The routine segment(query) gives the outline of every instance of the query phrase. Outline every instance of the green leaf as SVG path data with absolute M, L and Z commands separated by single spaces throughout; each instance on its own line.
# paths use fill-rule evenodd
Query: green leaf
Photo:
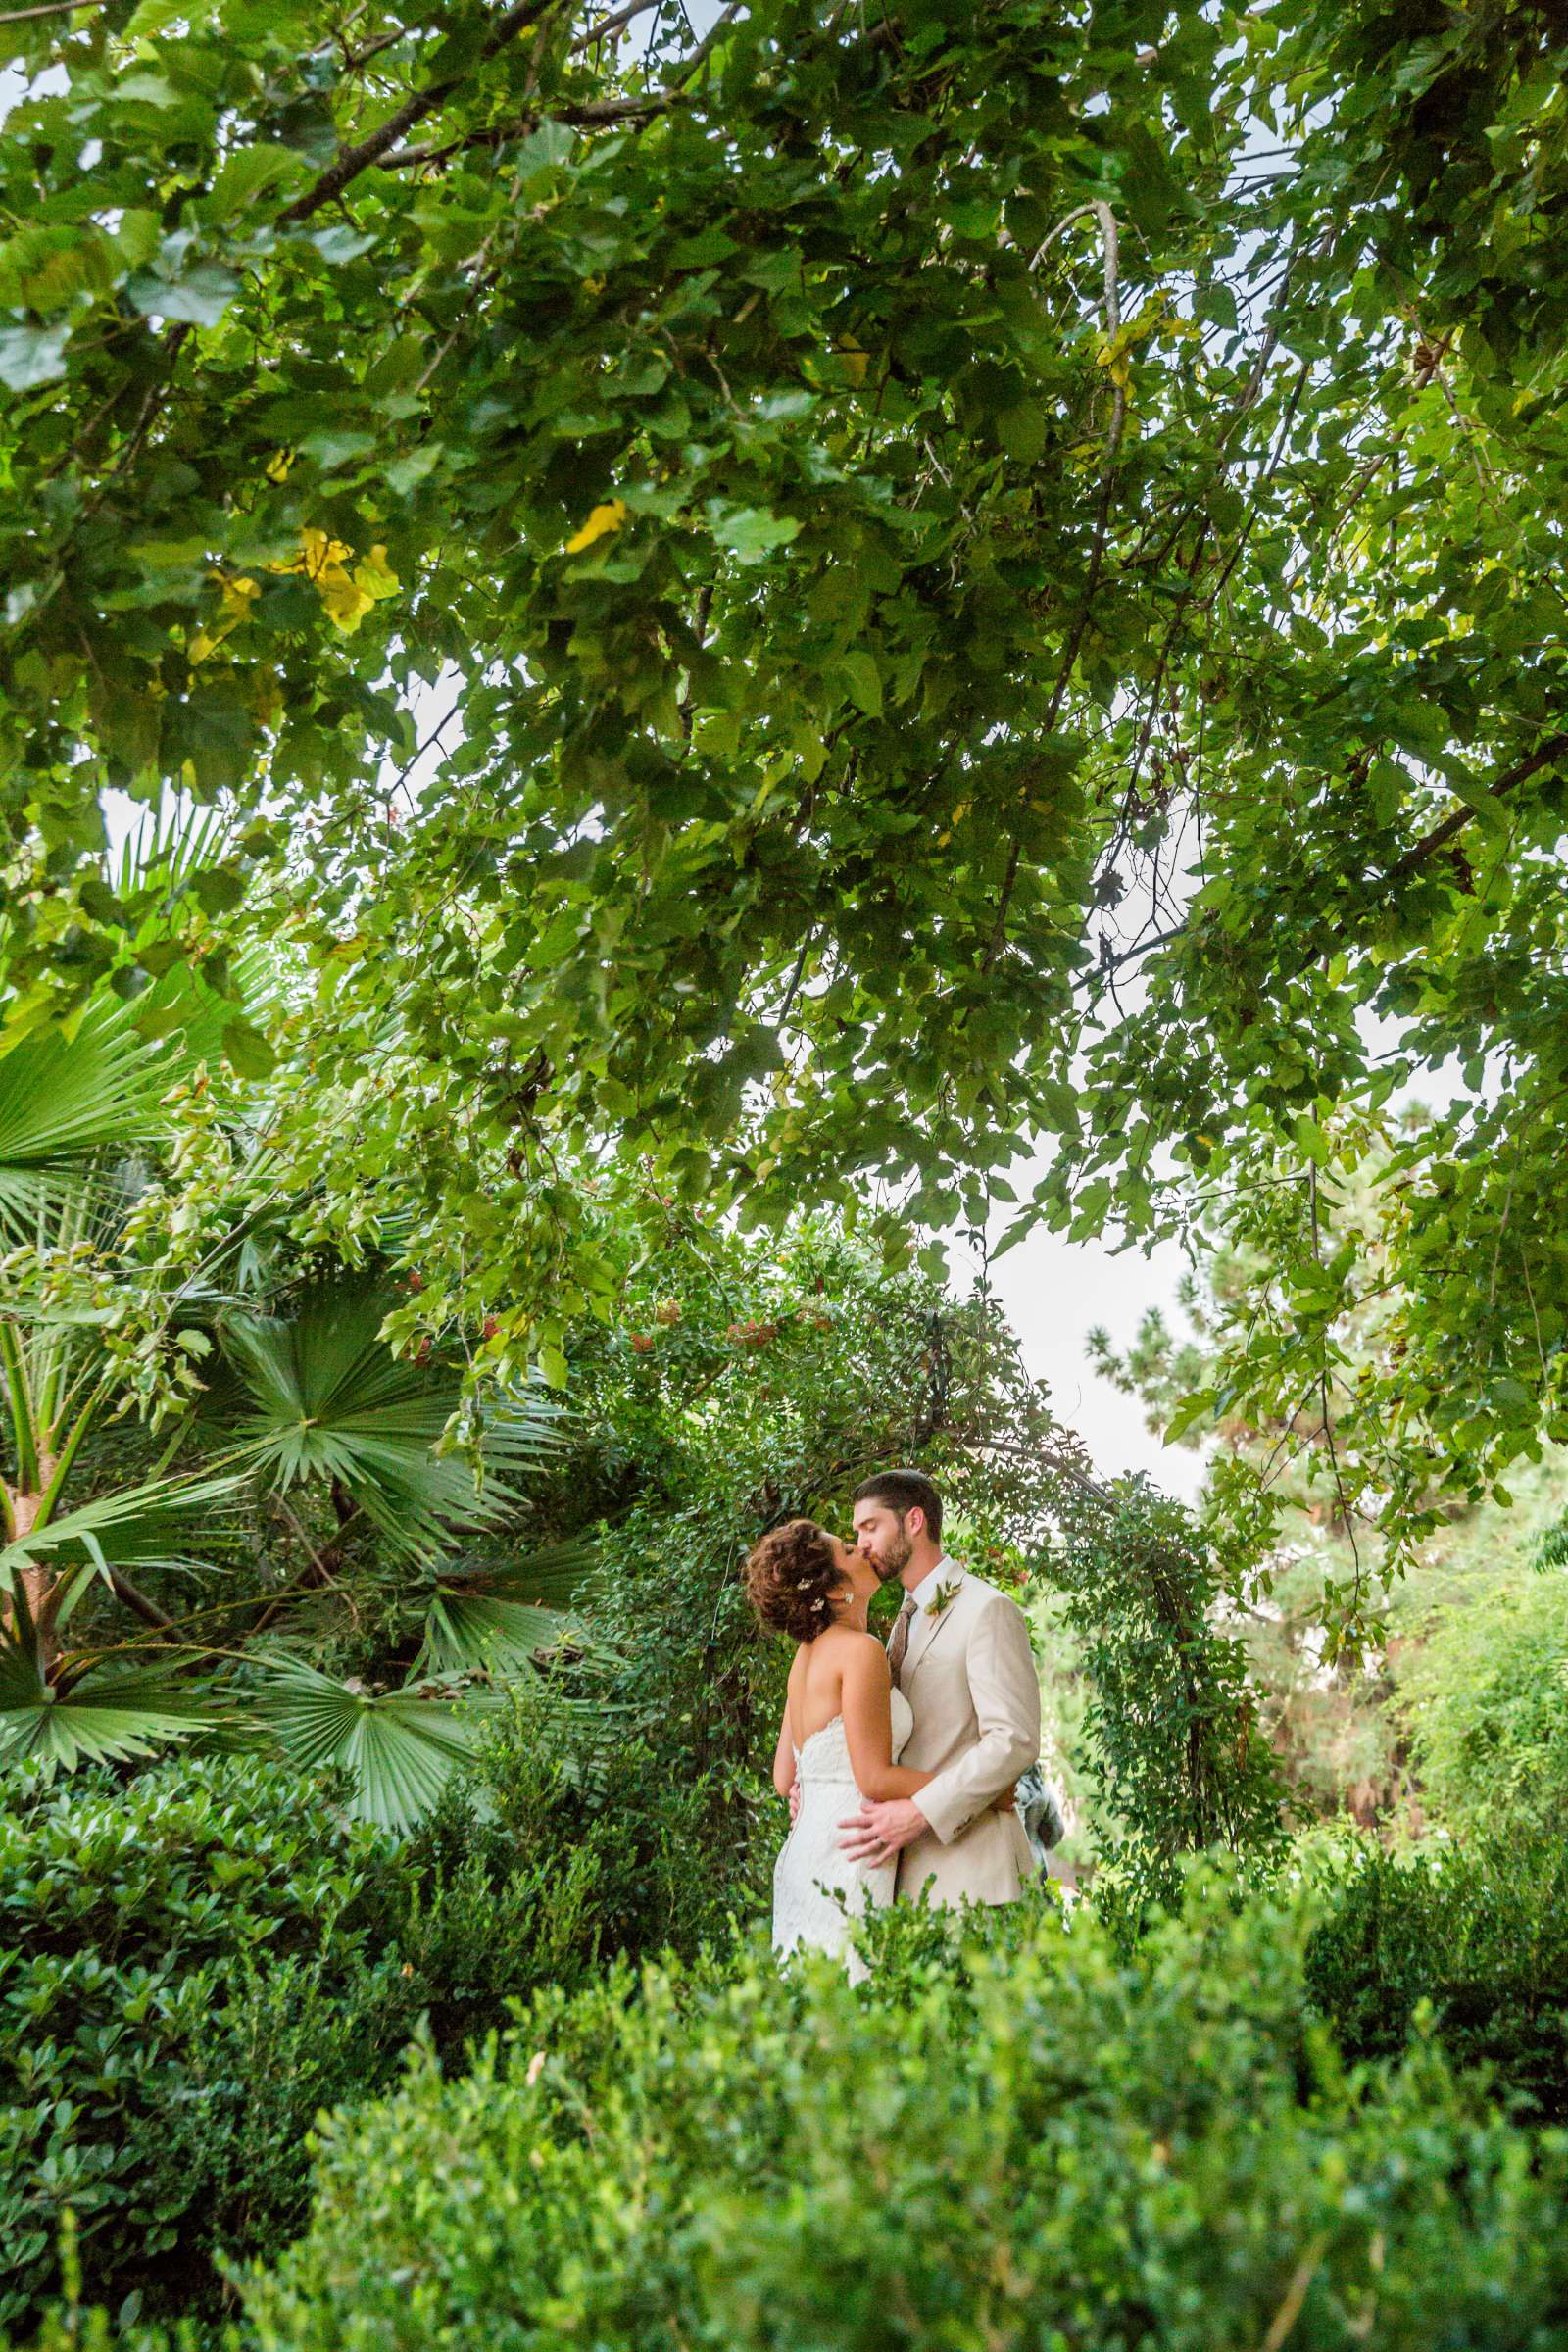
M 1009 407 L 999 414 L 996 420 L 998 436 L 1007 455 L 1024 464 L 1034 464 L 1042 455 L 1045 444 L 1045 415 L 1039 403 L 1029 402 Z
M 222 1049 L 224 1056 L 238 1077 L 255 1080 L 267 1078 L 275 1066 L 276 1056 L 267 1036 L 248 1020 L 240 1018 L 227 1022 L 222 1032 Z
M 220 167 L 208 193 L 195 209 L 198 219 L 214 223 L 227 222 L 263 196 L 303 178 L 307 170 L 305 159 L 294 149 L 260 142 L 244 147 L 229 155 Z
M 1326 1167 L 1330 1162 L 1331 1149 L 1329 1139 L 1315 1120 L 1305 1113 L 1297 1113 L 1294 1124 L 1295 1135 L 1301 1148 L 1318 1167 Z
M 1162 1443 L 1167 1446 L 1176 1443 L 1200 1422 L 1213 1418 L 1216 1400 L 1215 1392 L 1203 1389 L 1182 1398 L 1166 1423 L 1162 1435 Z
M 416 1674 L 449 1674 L 526 1667 L 537 1652 L 555 1647 L 568 1620 L 551 1609 L 495 1595 L 444 1588 L 432 1601 L 426 1620 L 424 1642 L 414 1668 Z
M 802 527 L 799 519 L 753 508 L 730 509 L 710 501 L 709 512 L 712 536 L 718 544 L 729 549 L 744 564 L 756 563 L 796 537 Z
M 140 273 L 127 283 L 126 293 L 133 306 L 146 317 L 200 326 L 217 325 L 240 290 L 240 281 L 229 270 L 215 262 L 198 262 L 178 279 L 169 283 L 150 273 Z
M 51 326 L 19 325 L 0 328 L 0 382 L 14 392 L 24 393 L 59 379 L 66 373 L 66 353 L 70 330 L 69 322 Z
M 852 698 L 858 709 L 871 717 L 880 717 L 882 710 L 882 680 L 876 662 L 868 652 L 857 650 L 840 657 L 839 667 L 845 678 Z

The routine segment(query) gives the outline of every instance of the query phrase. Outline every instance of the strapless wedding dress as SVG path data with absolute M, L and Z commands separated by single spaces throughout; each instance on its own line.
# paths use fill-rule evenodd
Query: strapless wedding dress
M 802 1947 L 839 1953 L 847 1950 L 852 1921 L 865 1909 L 887 1907 L 894 1899 L 898 1861 L 868 1868 L 849 1862 L 840 1845 L 840 1823 L 857 1812 L 862 1798 L 853 1774 L 843 1717 L 838 1715 L 794 1750 L 802 1802 L 797 1820 L 775 1863 L 772 1942 L 781 1955 Z M 896 1688 L 892 1691 L 892 1759 L 897 1762 L 913 1729 L 912 1708 Z M 857 1954 L 847 1952 L 850 1977 L 857 1982 L 868 1973 Z

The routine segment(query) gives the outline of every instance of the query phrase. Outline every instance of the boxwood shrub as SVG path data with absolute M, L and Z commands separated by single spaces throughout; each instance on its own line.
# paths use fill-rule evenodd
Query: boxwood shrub
M 1549 1834 L 1520 1822 L 1458 1847 L 1431 1843 L 1401 1858 L 1368 1849 L 1343 1877 L 1304 1948 L 1305 1981 L 1310 1995 L 1350 2060 L 1393 2057 L 1405 2047 L 1417 2017 L 1459 2066 L 1486 2067 L 1500 2094 L 1533 2119 L 1568 2124 L 1568 1845 L 1558 1825 Z
M 245 2281 L 246 2338 L 266 2352 L 541 2352 L 576 2342 L 607 2352 L 928 2352 L 1248 2351 L 1289 2343 L 1291 2351 L 1560 2352 L 1568 2310 L 1568 2138 L 1522 2131 L 1485 2102 L 1428 2039 L 1390 2066 L 1348 2072 L 1302 2000 L 1303 1905 L 1197 1886 L 1182 1919 L 1157 1922 L 1131 1956 L 1082 1906 L 1066 1919 L 1045 1895 L 993 1922 L 955 1971 L 940 1949 L 950 1931 L 910 1916 L 884 1926 L 879 1982 L 858 1992 L 826 1961 L 782 1976 L 760 1947 L 738 1966 L 620 1968 L 574 1994 L 540 1997 L 514 2035 L 460 2080 L 422 2062 L 394 2095 L 337 2119 L 327 2132 L 312 2227 L 271 2271 Z
M 520 1702 L 485 1745 L 471 1777 L 418 1835 L 403 1843 L 350 1823 L 324 1787 L 255 1760 L 174 1756 L 128 1779 L 104 1772 L 51 1785 L 24 1773 L 8 1784 L 0 1811 L 0 2323 L 24 2324 L 55 2286 L 61 2216 L 74 2209 L 85 2296 L 118 2310 L 213 2315 L 223 2293 L 214 2256 L 268 2253 L 303 2225 L 310 2170 L 309 2132 L 318 2110 L 379 2091 L 416 2030 L 449 2067 L 542 1984 L 573 1988 L 617 1951 L 693 1950 L 737 1899 L 737 1869 L 694 1865 L 714 1848 L 711 1788 L 660 1778 L 637 1742 L 587 1740 L 569 1719 Z
M 5 2247 L 0 2315 L 15 2323 L 53 2288 L 62 2211 L 74 2209 L 86 2290 L 117 2305 L 201 2310 L 219 2292 L 210 2255 L 219 2245 L 263 2251 L 280 2243 L 301 2221 L 309 2168 L 304 2136 L 318 2109 L 386 2082 L 416 2017 L 412 1980 L 385 1931 L 392 1893 L 387 1840 L 351 1823 L 310 1787 L 253 1760 L 181 1758 L 124 1783 L 105 1773 L 54 1784 L 21 1773 L 9 1783 L 0 1819 L 0 2241 Z

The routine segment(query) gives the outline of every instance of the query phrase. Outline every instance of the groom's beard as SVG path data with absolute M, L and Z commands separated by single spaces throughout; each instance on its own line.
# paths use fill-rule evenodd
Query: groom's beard
M 887 1554 L 877 1553 L 869 1554 L 871 1564 L 881 1584 L 885 1584 L 900 1577 L 912 1555 L 912 1539 L 901 1528 L 897 1536 L 889 1540 Z

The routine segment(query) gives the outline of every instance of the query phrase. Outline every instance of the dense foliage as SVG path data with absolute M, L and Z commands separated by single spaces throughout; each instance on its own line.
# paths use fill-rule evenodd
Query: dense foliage
M 386 1935 L 388 1845 L 375 1831 L 352 1826 L 312 1791 L 258 1765 L 179 1761 L 122 1787 L 103 1778 L 49 1785 L 13 1775 L 0 1820 L 0 2120 L 7 2270 L 4 2317 L 23 2315 L 53 2283 L 62 2212 L 74 2211 L 87 2291 L 118 2306 L 127 2294 L 174 2309 L 213 2301 L 212 2252 L 221 2244 L 272 2249 L 294 2232 L 303 2213 L 307 2165 L 303 2138 L 318 2109 L 383 2084 L 417 2017 L 417 1994 Z
M 34 1773 L 10 1784 L 0 1819 L 0 2165 L 8 2264 L 0 2320 L 17 2321 L 53 2289 L 63 2214 L 74 2213 L 78 2263 L 88 2297 L 159 2312 L 213 2312 L 220 2295 L 214 2255 L 273 2252 L 297 2232 L 307 2213 L 309 2132 L 318 2111 L 382 2090 L 415 2033 L 449 2065 L 462 2066 L 466 2039 L 506 2024 L 511 1999 L 578 1985 L 618 1952 L 692 1951 L 747 1901 L 744 1850 L 716 1852 L 699 1869 L 702 1785 L 659 1780 L 646 1748 L 608 1726 L 586 1742 L 552 1709 L 536 1720 L 523 1701 L 486 1740 L 472 1775 L 408 1843 L 349 1820 L 318 1784 L 257 1762 L 174 1757 L 122 1784 L 99 1773 L 50 1787 Z
M 1284 1788 L 1272 1751 L 1261 1733 L 1243 1642 L 1219 1612 L 1225 1569 L 1186 1511 L 1153 1493 L 1145 1480 L 1130 1480 L 1109 1494 L 1074 1497 L 1052 1565 L 1053 1578 L 1065 1598 L 1064 1622 L 1080 1638 L 1080 1661 L 1090 1693 L 1082 1725 L 1083 1762 L 1094 1776 L 1106 1822 L 1098 1844 L 1100 1864 L 1133 1910 L 1152 1896 L 1173 1894 L 1180 1885 L 1180 1856 L 1219 1849 L 1265 1870 L 1279 1860 L 1285 1838 Z
M 612 1151 L 676 1196 L 768 1215 L 882 1178 L 881 1227 L 981 1223 L 1022 1140 L 1057 1142 L 1032 1213 L 1080 1230 L 1168 1226 L 1235 1185 L 1277 1275 L 1248 1373 L 1260 1407 L 1287 1412 L 1333 1371 L 1330 1325 L 1360 1274 L 1326 1243 L 1320 1197 L 1368 1163 L 1401 1305 L 1386 1361 L 1346 1405 L 1336 1478 L 1398 1535 L 1420 1530 L 1433 1468 L 1468 1489 L 1558 1423 L 1568 1287 L 1558 1223 L 1563 621 L 1557 536 L 1564 460 L 1562 16 L 1548 7 L 1285 0 L 1267 10 L 900 0 L 874 17 L 789 0 L 725 7 L 708 33 L 646 0 L 624 44 L 575 0 L 420 13 L 285 0 L 216 9 L 119 0 L 88 12 L 14 11 L 5 37 L 30 80 L 3 130 L 0 372 L 8 386 L 3 707 L 15 1035 L 73 1009 L 105 972 L 129 996 L 149 976 L 224 1011 L 237 937 L 287 935 L 300 977 L 273 1018 L 228 1020 L 229 1059 L 254 1073 L 283 1050 L 282 1163 L 350 1223 L 390 1166 L 413 1180 L 432 1311 L 494 1312 L 487 1363 L 545 1357 L 608 1279 L 582 1168 Z M 234 819 L 149 956 L 144 892 L 117 890 L 98 862 L 105 786 L 220 800 Z M 1387 1127 L 1393 1090 L 1454 1064 L 1457 1090 L 1419 1134 Z
M 1301 2033 L 1300 1918 L 1286 1905 L 1236 1909 L 1223 1889 L 1152 1933 L 1132 1960 L 1083 1912 L 1066 1928 L 1051 1903 L 1004 1915 L 996 1948 L 971 1950 L 963 1976 L 921 1958 L 918 1914 L 894 1919 L 873 1994 L 862 1999 L 830 1965 L 783 1981 L 769 1965 L 651 1974 L 539 2003 L 500 2059 L 454 2082 L 424 2068 L 389 2102 L 336 2125 L 328 2136 L 314 2226 L 273 2276 L 246 2287 L 249 2325 L 260 2346 L 540 2344 L 568 2335 L 645 2352 L 709 2339 L 739 2348 L 821 2341 L 837 2347 L 1063 2342 L 1086 2347 L 1257 2347 L 1291 2315 L 1293 2341 L 1311 2347 L 1546 2346 L 1567 2293 L 1568 2151 L 1559 2138 L 1532 2144 L 1458 2085 L 1432 2047 L 1357 2085 L 1345 2078 L 1325 2037 Z
M 1417 1768 L 1434 1809 L 1456 1824 L 1482 1828 L 1499 1819 L 1514 1820 L 1560 1838 L 1568 1803 L 1568 1576 L 1560 1563 L 1543 1569 L 1518 1558 L 1506 1563 L 1475 1592 L 1458 1594 L 1424 1627 L 1425 1639 L 1402 1679 L 1400 1697 Z
M 1396 1613 L 1392 1573 L 1568 1426 L 1568 1243 L 1562 1230 L 1568 242 L 1568 21 L 1542 0 L 706 2 L 458 0 L 434 16 L 385 0 L 56 0 L 0 13 L 13 78 L 0 142 L 0 2320 L 25 2320 L 52 2289 L 69 2210 L 87 2294 L 142 2321 L 218 2315 L 224 2256 L 270 2261 L 243 2284 L 246 2348 L 894 2346 L 1546 2352 L 1568 2300 L 1568 1955 L 1560 1829 L 1568 1773 L 1564 1539 Z M 869 1987 L 748 1943 L 781 1821 L 764 1777 L 784 1660 L 747 1617 L 736 1567 L 758 1533 L 903 1458 L 939 1478 L 958 1556 L 1034 1599 L 1078 1733 L 1091 1895 L 959 1924 L 906 1907 L 872 1924 Z M 987 1285 L 951 1296 L 935 1235 L 992 1236 L 1184 1233 L 1208 1257 L 1192 1347 L 1151 1324 L 1118 1373 L 1180 1434 L 1223 1439 L 1201 1517 L 1094 1474 L 1023 1364 Z M 1290 1865 L 1281 1782 L 1326 1810 L 1361 1776 L 1451 1832 L 1423 1852 Z M 128 797 L 159 813 L 130 855 L 111 850 Z M 311 2123 L 333 2108 L 312 2208 Z
M 1404 2047 L 1417 2010 L 1455 2065 L 1490 2069 L 1501 2093 L 1533 2119 L 1568 2123 L 1568 1854 L 1558 1821 L 1543 1833 L 1505 1822 L 1464 1843 L 1401 1858 L 1373 1852 L 1362 1854 L 1326 1918 L 1313 1930 L 1305 1951 L 1305 1984 L 1348 2060 L 1395 2056 Z

